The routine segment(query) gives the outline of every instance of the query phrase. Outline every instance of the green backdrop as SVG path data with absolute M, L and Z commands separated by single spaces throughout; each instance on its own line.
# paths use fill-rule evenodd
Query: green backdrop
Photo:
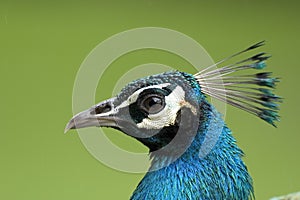
M 234 133 L 239 145 L 246 154 L 245 161 L 254 180 L 256 199 L 267 199 L 274 196 L 300 190 L 299 153 L 300 138 L 298 116 L 300 112 L 299 77 L 300 67 L 298 61 L 300 41 L 300 7 L 298 1 L 250 1 L 246 0 L 234 1 L 156 1 L 152 0 L 126 1 L 7 1 L 0 0 L 0 48 L 1 128 L 0 151 L 1 156 L 0 171 L 0 199 L 21 199 L 25 200 L 52 199 L 128 199 L 130 195 L 143 175 L 120 172 L 107 167 L 92 157 L 84 147 L 75 131 L 63 134 L 64 127 L 72 115 L 72 90 L 77 71 L 84 59 L 92 49 L 102 41 L 115 34 L 132 28 L 152 26 L 168 28 L 179 31 L 193 38 L 205 47 L 213 59 L 217 60 L 258 41 L 265 39 L 268 45 L 263 49 L 273 55 L 268 64 L 275 75 L 283 78 L 276 91 L 285 98 L 281 108 L 282 119 L 277 129 L 270 126 L 256 118 L 234 108 L 228 107 L 226 121 Z M 109 98 L 114 84 L 122 74 L 134 66 L 150 62 L 162 63 L 187 72 L 194 73 L 185 61 L 169 53 L 147 50 L 134 52 L 124 56 L 112 64 L 99 84 L 96 96 L 96 102 Z M 114 130 L 105 129 L 105 133 L 119 146 L 131 151 L 147 151 L 144 147 L 134 140 Z

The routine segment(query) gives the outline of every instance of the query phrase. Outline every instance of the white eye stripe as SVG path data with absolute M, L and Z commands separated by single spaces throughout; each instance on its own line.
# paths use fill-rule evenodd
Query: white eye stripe
M 164 109 L 158 113 L 154 114 L 151 114 L 141 122 L 137 124 L 137 127 L 141 128 L 152 129 L 161 129 L 164 127 L 169 126 L 174 124 L 177 116 L 177 112 L 181 109 L 182 106 L 184 106 L 183 102 L 185 102 L 185 93 L 183 89 L 179 86 L 177 86 L 169 95 L 165 97 L 165 103 L 166 105 Z
M 170 85 L 172 84 L 169 83 L 162 83 L 164 84 L 154 85 L 142 88 L 136 91 L 131 95 L 127 98 L 127 100 L 123 102 L 118 106 L 115 108 L 118 109 L 123 108 L 130 105 L 131 104 L 137 101 L 137 99 L 140 93 L 141 93 L 145 90 L 147 89 L 156 88 L 161 89 Z

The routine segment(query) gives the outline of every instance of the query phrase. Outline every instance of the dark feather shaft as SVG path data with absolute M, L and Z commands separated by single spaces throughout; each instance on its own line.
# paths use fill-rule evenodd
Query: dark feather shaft
M 266 67 L 265 62 L 270 56 L 263 52 L 262 53 L 258 53 L 252 56 L 232 64 L 229 64 L 221 68 L 213 69 L 212 68 L 234 57 L 250 50 L 255 49 L 265 44 L 264 41 L 255 44 L 243 50 L 224 59 L 194 75 L 201 87 L 202 92 L 212 97 L 225 102 L 231 105 L 246 111 L 257 116 L 275 126 L 273 121 L 280 121 L 277 112 L 279 105 L 275 102 L 281 102 L 282 98 L 274 94 L 269 88 L 275 88 L 276 84 L 280 79 L 271 77 L 272 73 L 270 72 L 261 72 L 253 74 L 243 74 L 235 76 L 234 73 L 240 71 L 242 72 L 248 70 L 260 70 Z
M 253 49 L 255 49 L 261 46 L 265 45 L 265 41 L 260 41 L 262 42 L 259 42 L 243 50 L 232 55 L 227 57 L 212 65 L 199 72 L 196 74 L 194 75 L 196 76 L 198 74 L 202 74 L 206 71 L 207 71 L 212 68 L 228 60 L 245 52 L 249 51 Z

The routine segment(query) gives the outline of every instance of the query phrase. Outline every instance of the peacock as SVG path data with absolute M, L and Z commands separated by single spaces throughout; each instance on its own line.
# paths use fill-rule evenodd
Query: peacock
M 273 91 L 279 79 L 272 76 L 271 72 L 257 71 L 266 68 L 266 61 L 270 56 L 263 52 L 253 54 L 242 59 L 231 59 L 235 57 L 239 58 L 243 54 L 263 46 L 266 42 L 262 41 L 251 46 L 216 63 L 193 75 L 185 72 L 177 71 L 170 71 L 146 77 L 133 81 L 123 88 L 117 96 L 99 103 L 73 117 L 66 126 L 65 131 L 86 127 L 110 127 L 118 130 L 136 139 L 149 148 L 151 163 L 149 170 L 137 186 L 130 199 L 134 200 L 149 199 L 158 199 L 167 200 L 178 199 L 245 200 L 254 198 L 253 181 L 242 158 L 245 153 L 237 146 L 236 141 L 220 114 L 209 100 L 209 96 L 252 114 L 266 122 L 276 127 L 276 121 L 280 121 L 278 112 L 282 97 L 275 95 Z

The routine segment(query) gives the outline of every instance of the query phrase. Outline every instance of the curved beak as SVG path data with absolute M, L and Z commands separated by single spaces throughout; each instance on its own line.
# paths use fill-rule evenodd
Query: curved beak
M 113 107 L 113 104 L 114 98 L 111 98 L 96 105 L 89 109 L 79 113 L 72 118 L 67 124 L 64 131 L 65 133 L 71 129 L 75 129 L 87 127 L 94 127 L 92 126 L 99 127 L 112 127 L 116 126 L 115 115 Z

